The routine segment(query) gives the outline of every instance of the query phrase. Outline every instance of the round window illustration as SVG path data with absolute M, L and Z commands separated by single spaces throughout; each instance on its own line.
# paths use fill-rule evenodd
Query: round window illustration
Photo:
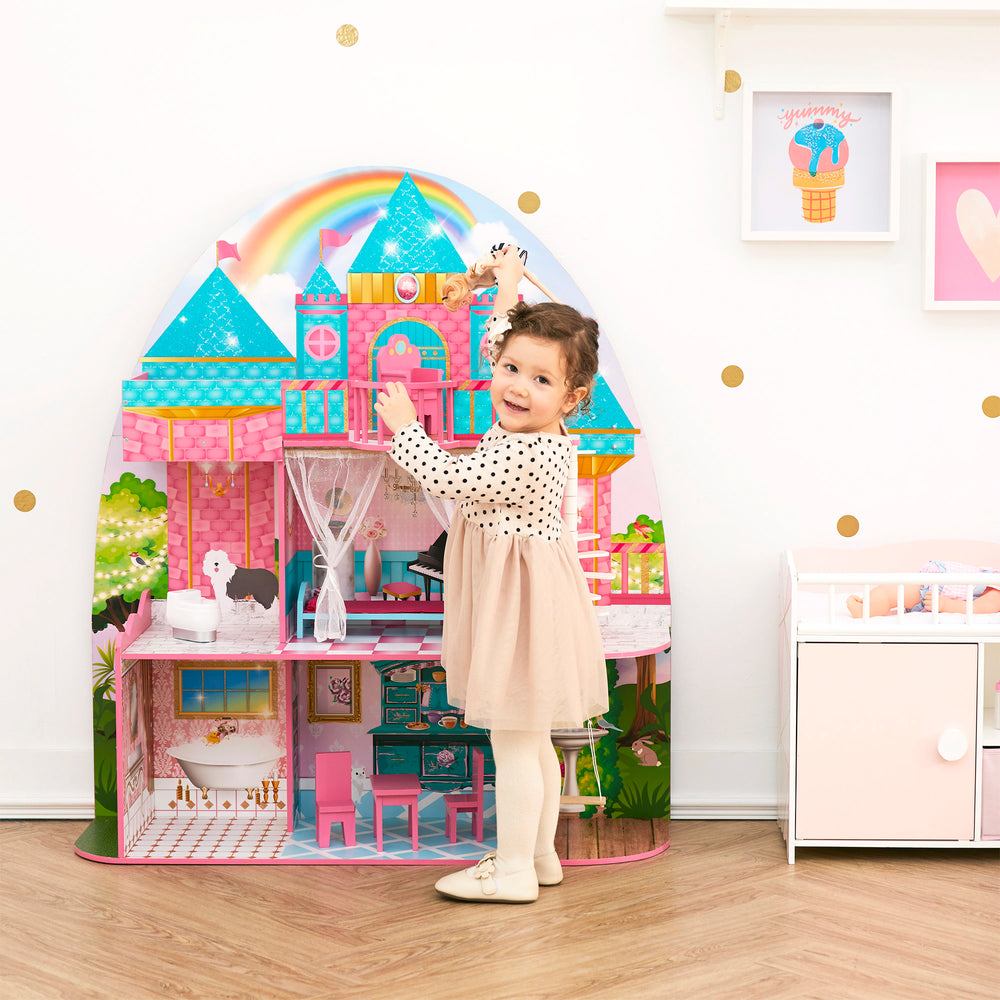
M 339 337 L 337 333 L 332 327 L 325 325 L 316 325 L 306 334 L 304 342 L 305 349 L 309 356 L 318 361 L 325 361 L 334 357 L 339 349 Z
M 405 273 L 400 275 L 396 278 L 395 285 L 395 293 L 397 298 L 404 303 L 412 303 L 418 296 L 420 289 L 419 282 L 413 273 Z

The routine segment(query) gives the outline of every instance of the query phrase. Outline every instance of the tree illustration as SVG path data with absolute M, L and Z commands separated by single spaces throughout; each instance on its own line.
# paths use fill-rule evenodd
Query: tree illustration
M 117 767 L 116 708 L 114 698 L 115 676 L 115 643 L 113 639 L 106 647 L 97 647 L 99 661 L 94 662 L 93 681 L 94 760 L 95 782 L 95 813 L 97 817 L 117 815 Z
M 610 805 L 614 803 L 622 789 L 622 778 L 618 767 L 619 750 L 610 730 L 608 735 L 596 740 L 595 745 L 596 764 L 601 776 L 601 791 Z M 621 715 L 622 705 L 620 690 L 617 686 L 619 678 L 616 661 L 609 658 L 606 662 L 609 696 L 609 708 L 603 717 L 612 725 L 617 725 Z M 578 768 L 578 786 L 582 795 L 595 795 L 599 792 L 592 765 L 590 768 Z M 596 814 L 598 808 L 589 804 L 581 815 L 588 817 Z M 579 760 L 586 761 L 585 756 L 581 752 Z
M 136 609 L 142 591 L 150 589 L 154 598 L 164 598 L 167 591 L 167 497 L 152 480 L 142 480 L 127 471 L 101 498 L 95 556 L 94 593 L 92 612 L 92 630 L 97 633 L 110 624 L 122 632 L 127 617 Z
M 656 658 L 654 653 L 637 657 L 636 707 L 634 717 L 628 731 L 619 736 L 616 742 L 621 746 L 630 746 L 637 739 L 643 736 L 648 736 L 666 742 L 668 738 L 664 721 L 670 708 L 656 705 Z

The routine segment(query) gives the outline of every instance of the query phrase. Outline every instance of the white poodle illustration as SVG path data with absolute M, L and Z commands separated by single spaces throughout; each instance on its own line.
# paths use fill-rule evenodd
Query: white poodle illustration
M 223 550 L 211 550 L 206 553 L 203 563 L 202 570 L 211 582 L 218 602 L 222 607 L 225 598 L 236 600 L 251 598 L 266 608 L 270 608 L 278 594 L 278 580 L 273 572 L 262 568 L 244 568 L 236 566 Z

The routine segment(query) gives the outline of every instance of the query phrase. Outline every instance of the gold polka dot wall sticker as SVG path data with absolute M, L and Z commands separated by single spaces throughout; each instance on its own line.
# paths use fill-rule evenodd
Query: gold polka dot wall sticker
M 531 214 L 537 211 L 540 206 L 540 197 L 533 191 L 525 191 L 520 194 L 517 202 L 519 210 L 526 214 Z
M 725 386 L 732 388 L 740 386 L 744 379 L 744 372 L 739 366 L 733 365 L 729 365 L 723 369 L 721 376 L 722 381 Z
M 846 538 L 852 537 L 858 533 L 860 527 L 858 519 L 852 515 L 844 515 L 837 521 L 837 530 L 840 535 Z
M 982 410 L 985 415 L 990 418 L 995 418 L 1000 417 L 1000 396 L 992 395 L 985 398 L 982 403 Z
M 336 32 L 336 39 L 339 44 L 344 47 L 351 47 L 357 43 L 359 35 L 358 30 L 354 25 L 345 23 L 339 26 Z
M 36 498 L 32 491 L 24 489 L 18 491 L 14 496 L 13 500 L 15 508 L 22 512 L 29 512 L 36 506 Z

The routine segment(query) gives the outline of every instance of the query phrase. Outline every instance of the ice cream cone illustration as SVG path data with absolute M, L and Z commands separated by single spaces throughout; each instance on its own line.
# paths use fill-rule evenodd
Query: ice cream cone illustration
M 845 167 L 849 154 L 848 145 L 839 129 L 821 120 L 817 120 L 796 132 L 789 145 L 789 156 L 793 165 L 792 184 L 801 190 L 803 219 L 812 223 L 825 223 L 835 219 L 837 190 L 845 184 Z

